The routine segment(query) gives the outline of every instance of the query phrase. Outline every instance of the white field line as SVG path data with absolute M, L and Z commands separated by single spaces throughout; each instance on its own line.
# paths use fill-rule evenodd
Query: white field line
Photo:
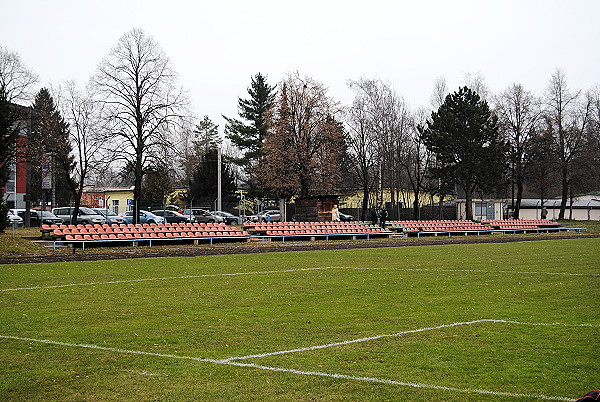
M 322 372 L 304 371 L 292 369 L 259 365 L 248 363 L 243 363 L 232 361 L 228 359 L 223 360 L 207 359 L 187 356 L 121 349 L 88 344 L 77 344 L 41 339 L 37 339 L 4 335 L 0 335 L 0 338 L 31 342 L 35 342 L 54 345 L 98 350 L 118 353 L 150 356 L 210 363 L 258 369 L 268 371 L 289 373 L 298 375 L 315 376 L 337 379 L 377 383 L 427 389 L 464 393 L 525 398 L 532 400 L 572 401 L 573 398 L 535 394 L 512 393 L 475 389 L 465 389 L 442 386 L 431 384 L 405 382 L 369 377 L 363 377 L 340 374 Z M 483 321 L 500 322 L 505 322 L 501 320 L 479 320 L 467 323 L 456 323 L 443 326 L 428 328 L 433 329 L 479 322 Z M 532 324 L 535 325 L 563 325 L 561 324 Z
M 89 286 L 115 284 L 130 283 L 156 281 L 201 278 L 234 276 L 251 275 L 268 274 L 319 270 L 340 269 L 349 269 L 345 267 L 316 267 L 314 268 L 305 268 L 281 270 L 258 271 L 216 274 L 191 275 L 179 276 L 135 279 L 80 283 L 74 283 L 58 285 L 39 286 L 29 287 L 14 288 L 0 289 L 1 292 L 29 290 L 50 289 L 83 286 Z M 364 269 L 362 268 L 351 268 L 354 269 Z
M 491 395 L 492 396 L 504 396 L 522 398 L 530 400 L 574 401 L 573 398 L 535 394 L 512 393 L 477 389 L 463 389 L 459 388 L 442 386 L 431 384 L 405 382 L 369 377 L 362 377 L 322 372 L 304 371 L 292 369 L 274 367 L 252 364 L 232 362 L 226 364 L 243 367 L 255 368 L 269 371 L 290 373 L 299 375 L 318 376 L 339 379 L 368 382 L 387 384 L 408 387 L 449 391 L 463 393 Z
M 139 351 L 108 347 L 101 346 L 90 344 L 80 344 L 63 342 L 44 339 L 39 339 L 4 335 L 0 335 L 0 338 L 39 343 L 62 346 L 106 351 L 127 354 L 145 355 L 150 356 L 169 358 L 175 359 L 190 360 L 201 362 L 220 363 L 218 360 L 184 356 L 169 354 L 163 354 L 151 352 Z
M 16 291 L 50 289 L 72 287 L 117 284 L 155 281 L 215 277 L 267 274 L 306 271 L 313 271 L 335 269 L 362 270 L 379 270 L 429 272 L 456 272 L 479 273 L 499 273 L 535 275 L 583 276 L 600 277 L 600 274 L 588 274 L 555 272 L 531 271 L 513 271 L 503 270 L 497 271 L 466 269 L 439 269 L 417 268 L 397 268 L 389 267 L 383 268 L 361 267 L 341 267 L 321 267 L 262 271 L 214 274 L 175 276 L 169 277 L 146 278 L 97 282 L 75 283 L 56 285 L 25 287 L 0 289 L 0 292 Z
M 350 269 L 379 270 L 405 271 L 428 272 L 437 272 L 441 273 L 446 272 L 454 272 L 477 273 L 487 273 L 494 274 L 492 273 L 511 274 L 538 275 L 546 275 L 553 276 L 551 275 L 564 276 L 581 276 L 600 277 L 600 274 L 593 274 L 573 273 L 559 272 L 537 271 L 527 271 L 493 270 L 464 269 L 442 269 L 420 268 L 395 268 L 391 267 L 379 268 L 362 268 L 344 267 Z
M 496 323 L 537 326 L 556 326 L 579 327 L 596 327 L 595 325 L 589 324 L 574 324 L 552 323 L 531 323 L 506 320 L 480 319 L 466 322 L 459 322 L 432 327 L 404 331 L 391 334 L 383 334 L 362 338 L 320 345 L 298 348 L 294 349 L 243 356 L 231 357 L 221 360 L 224 363 L 236 360 L 241 360 L 257 358 L 261 358 L 278 355 L 323 349 L 351 344 L 371 341 L 388 337 L 397 337 L 409 334 L 417 333 L 453 327 L 487 322 Z

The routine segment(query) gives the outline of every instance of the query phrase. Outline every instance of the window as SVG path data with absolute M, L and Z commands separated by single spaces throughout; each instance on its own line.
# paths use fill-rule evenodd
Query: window
M 16 191 L 16 166 L 14 163 L 9 165 L 9 178 L 6 184 L 6 193 L 15 193 Z
M 474 218 L 478 220 L 493 220 L 495 217 L 495 212 L 494 203 L 490 202 L 476 202 L 475 205 L 475 214 Z
M 112 210 L 117 214 L 119 214 L 119 200 L 112 200 Z

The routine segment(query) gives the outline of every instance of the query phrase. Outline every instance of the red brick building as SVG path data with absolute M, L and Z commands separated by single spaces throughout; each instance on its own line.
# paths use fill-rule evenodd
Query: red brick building
M 27 139 L 31 123 L 32 115 L 37 113 L 33 108 L 12 104 L 12 105 L 18 112 L 20 119 L 18 123 L 21 127 L 16 146 L 16 158 L 10 164 L 10 169 L 9 178 L 6 186 L 2 190 L 5 198 L 10 208 L 26 208 L 28 188 L 28 164 L 25 157 L 27 144 Z

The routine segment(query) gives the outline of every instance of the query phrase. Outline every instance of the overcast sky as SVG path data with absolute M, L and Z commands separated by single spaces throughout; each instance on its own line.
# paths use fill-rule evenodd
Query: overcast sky
M 57 85 L 70 78 L 83 85 L 122 35 L 133 28 L 141 28 L 158 42 L 172 62 L 181 84 L 189 93 L 194 111 L 199 116 L 207 115 L 217 124 L 223 125 L 221 114 L 237 117 L 237 98 L 246 96 L 251 77 L 260 71 L 275 85 L 286 73 L 298 70 L 301 76 L 311 76 L 329 88 L 329 94 L 344 104 L 350 104 L 354 95 L 347 89 L 347 81 L 362 78 L 379 78 L 390 83 L 411 107 L 428 106 L 434 80 L 444 76 L 451 91 L 457 90 L 467 73 L 481 74 L 492 92 L 498 92 L 513 83 L 521 83 L 528 90 L 541 95 L 557 67 L 565 71 L 570 88 L 587 90 L 600 83 L 600 0 L 560 0 L 392 1 L 314 0 L 290 1 L 233 0 L 207 1 L 110 0 L 94 1 L 0 0 L 2 19 L 0 26 L 0 44 L 21 56 L 22 61 L 40 76 L 40 85 Z

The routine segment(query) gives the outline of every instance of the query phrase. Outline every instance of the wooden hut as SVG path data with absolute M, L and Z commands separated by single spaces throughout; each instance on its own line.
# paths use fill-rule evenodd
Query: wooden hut
M 328 195 L 326 196 L 315 196 L 299 198 L 295 200 L 295 220 L 299 222 L 328 222 L 332 221 L 331 214 L 334 205 L 339 205 L 338 202 L 339 196 Z

